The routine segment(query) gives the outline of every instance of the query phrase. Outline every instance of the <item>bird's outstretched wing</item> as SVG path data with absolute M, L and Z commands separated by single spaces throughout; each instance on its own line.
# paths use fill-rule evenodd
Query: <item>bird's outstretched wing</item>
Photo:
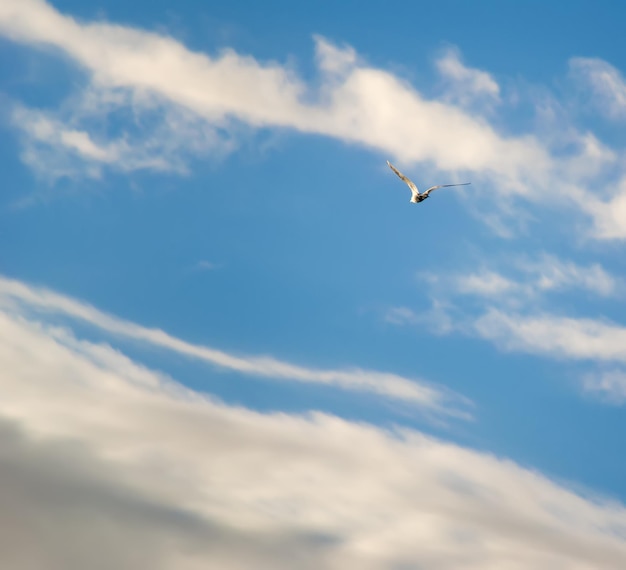
M 424 190 L 423 195 L 429 195 L 431 192 L 440 188 L 456 186 L 467 185 L 472 184 L 470 183 L 461 183 L 457 184 L 452 184 L 438 185 L 428 188 L 425 192 Z
M 399 171 L 388 161 L 387 162 L 388 166 L 392 169 L 394 173 L 408 185 L 411 190 L 412 195 L 420 195 L 419 191 L 414 183 L 410 179 L 405 176 Z

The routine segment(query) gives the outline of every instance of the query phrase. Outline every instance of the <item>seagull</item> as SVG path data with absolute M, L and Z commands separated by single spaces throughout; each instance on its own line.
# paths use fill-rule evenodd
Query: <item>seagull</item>
M 428 198 L 431 192 L 440 188 L 456 186 L 467 185 L 472 183 L 446 184 L 433 186 L 421 193 L 419 191 L 416 185 L 399 171 L 388 161 L 387 162 L 388 166 L 394 171 L 396 175 L 408 185 L 411 191 L 412 195 L 410 202 L 413 203 L 418 203 Z

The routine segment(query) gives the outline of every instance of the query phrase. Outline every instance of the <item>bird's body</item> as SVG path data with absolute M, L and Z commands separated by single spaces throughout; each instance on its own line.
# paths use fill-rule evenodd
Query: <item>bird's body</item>
M 399 171 L 388 161 L 387 162 L 388 166 L 392 169 L 395 174 L 409 186 L 412 194 L 410 201 L 412 203 L 417 203 L 421 202 L 429 197 L 431 192 L 439 188 L 456 186 L 467 185 L 472 183 L 446 184 L 433 186 L 421 193 L 419 191 L 417 187 L 409 178 L 405 176 Z

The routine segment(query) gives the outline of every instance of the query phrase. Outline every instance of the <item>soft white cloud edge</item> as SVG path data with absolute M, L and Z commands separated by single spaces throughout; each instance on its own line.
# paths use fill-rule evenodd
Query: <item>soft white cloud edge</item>
M 166 349 L 188 357 L 201 360 L 221 368 L 253 376 L 327 385 L 351 391 L 375 394 L 407 403 L 419 408 L 425 413 L 433 413 L 468 419 L 472 417 L 466 409 L 472 405 L 468 399 L 446 388 L 415 379 L 409 379 L 395 374 L 354 368 L 341 370 L 307 368 L 266 356 L 238 356 L 203 345 L 193 344 L 172 336 L 161 330 L 148 328 L 107 314 L 89 305 L 43 288 L 38 288 L 0 276 L 0 305 L 9 308 L 17 304 L 25 308 L 41 312 L 56 313 L 82 321 L 114 335 Z
M 457 102 L 461 105 L 469 107 L 478 102 L 486 101 L 490 103 L 500 103 L 500 86 L 490 73 L 466 66 L 462 61 L 461 55 L 458 49 L 450 47 L 443 52 L 436 60 L 435 64 L 440 74 L 448 84 L 450 90 L 445 94 L 449 100 Z
M 576 290 L 607 298 L 619 296 L 623 288 L 623 280 L 613 275 L 597 262 L 585 265 L 562 259 L 544 251 L 531 255 L 510 255 L 506 261 L 499 263 L 502 267 L 495 269 L 482 261 L 478 270 L 466 273 L 459 272 L 447 275 L 424 272 L 417 277 L 431 285 L 440 297 L 449 296 L 472 296 L 493 302 L 504 303 L 511 305 L 527 303 L 533 300 L 540 301 L 548 294 Z
M 321 134 L 373 148 L 405 164 L 418 162 L 427 168 L 451 171 L 452 178 L 462 174 L 490 189 L 492 200 L 503 201 L 501 211 L 511 210 L 505 203 L 513 196 L 580 211 L 593 218 L 592 236 L 605 239 L 626 239 L 626 189 L 620 180 L 626 180 L 626 174 L 620 166 L 619 154 L 601 143 L 591 132 L 555 125 L 553 137 L 545 137 L 546 133 L 509 136 L 502 134 L 481 114 L 452 103 L 427 99 L 406 82 L 386 71 L 365 65 L 352 47 L 337 47 L 321 37 L 315 37 L 320 80 L 313 87 L 300 80 L 289 66 L 262 62 L 226 49 L 217 58 L 188 50 L 184 45 L 167 36 L 108 23 L 82 23 L 61 13 L 44 0 L 4 0 L 0 5 L 0 34 L 19 43 L 58 49 L 84 69 L 89 77 L 88 93 L 98 93 L 97 99 L 111 100 L 111 93 L 123 93 L 122 104 L 140 114 L 157 106 L 166 117 L 162 122 L 170 137 L 150 135 L 147 145 L 139 141 L 138 155 L 109 164 L 125 170 L 150 166 L 150 160 L 160 169 L 184 170 L 184 158 L 170 161 L 169 155 L 189 151 L 229 152 L 235 143 L 231 132 L 237 126 L 289 128 L 304 133 Z M 54 149 L 63 151 L 61 174 L 68 171 L 67 152 L 85 160 L 88 173 L 98 176 L 105 157 L 125 140 L 99 140 L 70 112 L 52 113 L 48 120 L 65 124 L 52 139 L 60 142 Z M 457 90 L 461 81 L 472 94 L 496 93 L 497 82 L 487 73 L 463 65 L 458 56 L 448 54 L 439 60 L 443 72 Z M 210 132 L 195 133 L 195 145 L 188 150 L 185 135 L 193 121 L 179 133 L 166 118 L 169 114 L 189 114 L 203 120 Z M 54 159 L 45 151 L 39 154 L 31 124 L 22 129 L 27 139 L 25 159 L 36 168 L 55 170 Z M 82 139 L 80 146 L 63 143 L 62 133 L 70 130 Z M 90 120 L 107 110 L 105 103 L 93 108 Z M 491 213 L 484 214 L 490 223 L 503 227 Z M 157 140 L 171 140 L 169 148 L 158 148 Z M 90 139 L 92 152 L 85 154 L 85 141 Z M 618 172 L 606 178 L 605 171 Z
M 522 312 L 511 307 L 496 307 L 489 304 L 473 313 L 456 305 L 434 300 L 432 309 L 425 312 L 417 312 L 410 308 L 401 306 L 389 308 L 384 315 L 384 320 L 392 325 L 425 326 L 436 334 L 446 334 L 459 333 L 489 341 L 500 350 L 529 354 L 559 360 L 585 362 L 603 366 L 611 364 L 626 366 L 626 326 L 601 318 L 570 317 L 548 312 Z M 617 369 L 609 373 L 601 371 L 585 375 L 583 385 L 588 392 L 602 394 L 605 400 L 618 404 L 626 403 L 625 386 L 626 371 Z
M 620 406 L 626 404 L 626 370 L 613 369 L 611 370 L 602 370 L 584 375 L 582 382 L 583 389 L 587 392 L 599 397 L 607 403 Z
M 540 146 L 530 138 L 508 140 L 500 137 L 485 122 L 473 118 L 455 107 L 422 98 L 419 93 L 389 73 L 360 65 L 353 50 L 336 48 L 321 37 L 316 38 L 319 67 L 325 76 L 314 105 L 303 102 L 310 90 L 288 68 L 275 64 L 260 64 L 255 59 L 227 50 L 217 58 L 191 52 L 171 38 L 126 27 L 103 23 L 83 24 L 58 12 L 43 0 L 5 0 L 0 7 L 0 33 L 16 41 L 53 46 L 61 50 L 93 74 L 94 85 L 110 89 L 120 88 L 148 92 L 188 109 L 211 121 L 232 116 L 254 126 L 283 126 L 306 132 L 325 134 L 383 149 L 406 161 L 428 160 L 445 169 L 487 169 L 510 177 L 523 166 L 521 160 L 529 159 L 537 169 L 548 160 Z M 450 145 L 448 133 L 455 133 L 456 145 Z
M 623 296 L 623 280 L 607 271 L 600 263 L 582 265 L 542 252 L 532 258 L 528 256 L 511 256 L 498 270 L 488 266 L 466 273 L 437 274 L 430 272 L 418 273 L 418 279 L 430 287 L 431 308 L 425 311 L 417 311 L 407 306 L 394 306 L 386 309 L 382 319 L 391 325 L 425 327 L 432 332 L 440 335 L 457 333 L 486 340 L 501 350 L 528 354 L 567 361 L 589 362 L 600 369 L 583 376 L 582 382 L 585 392 L 599 394 L 605 401 L 615 404 L 626 403 L 623 379 L 625 372 L 618 369 L 607 372 L 604 368 L 608 365 L 626 366 L 626 326 L 604 317 L 594 318 L 562 315 L 555 308 L 555 294 L 574 291 L 591 294 L 601 299 Z
M 620 570 L 626 555 L 626 509 L 617 502 L 582 496 L 514 463 L 400 428 L 392 432 L 318 413 L 301 416 L 281 413 L 264 414 L 220 404 L 184 388 L 160 374 L 144 368 L 109 347 L 80 340 L 70 332 L 33 322 L 27 314 L 0 312 L 0 390 L 10 396 L 0 399 L 0 458 L 5 469 L 0 492 L 5 508 L 0 511 L 0 562 L 8 567 L 45 567 L 49 570 L 78 570 L 107 561 L 122 570 L 143 566 L 162 570 L 199 570 L 208 564 L 228 570 L 248 568 L 355 568 L 383 570 L 413 565 L 438 570 L 545 570 Z
M 606 362 L 626 362 L 626 327 L 607 321 L 597 319 L 565 317 L 551 314 L 526 315 L 522 314 L 508 313 L 495 309 L 490 309 L 474 322 L 474 330 L 483 338 L 491 341 L 508 350 L 514 350 L 560 358 Z
M 618 119 L 626 119 L 626 84 L 623 74 L 617 69 L 605 61 L 598 58 L 575 57 L 569 60 L 570 73 L 580 82 L 590 87 L 595 109 L 611 118 Z
M 20 104 L 13 104 L 11 111 L 11 122 L 21 135 L 23 145 L 22 160 L 41 176 L 53 181 L 59 178 L 84 176 L 95 178 L 101 177 L 105 167 L 126 173 L 139 170 L 188 174 L 188 156 L 211 154 L 213 158 L 224 156 L 236 147 L 234 136 L 213 125 L 180 107 L 164 104 L 153 97 L 132 94 L 126 89 L 105 89 L 90 87 L 77 96 L 71 98 L 57 111 L 46 111 L 30 109 Z M 114 135 L 107 132 L 107 125 L 116 122 L 115 113 L 129 114 L 125 131 Z

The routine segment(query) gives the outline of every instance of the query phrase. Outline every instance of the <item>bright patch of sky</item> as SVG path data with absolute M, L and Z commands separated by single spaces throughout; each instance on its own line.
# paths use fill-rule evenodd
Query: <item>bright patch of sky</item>
M 624 244 L 626 237 L 626 52 L 621 28 L 626 8 L 614 2 L 524 3 L 442 1 L 425 5 L 321 2 L 299 7 L 283 1 L 222 3 L 150 1 L 0 0 L 0 169 L 0 389 L 0 505 L 0 566 L 49 569 L 116 568 L 316 568 L 619 569 L 626 558 L 626 467 L 621 436 L 626 430 L 626 332 Z M 410 190 L 385 165 L 390 159 L 420 187 L 470 181 L 472 186 L 438 189 L 425 203 L 409 204 Z

